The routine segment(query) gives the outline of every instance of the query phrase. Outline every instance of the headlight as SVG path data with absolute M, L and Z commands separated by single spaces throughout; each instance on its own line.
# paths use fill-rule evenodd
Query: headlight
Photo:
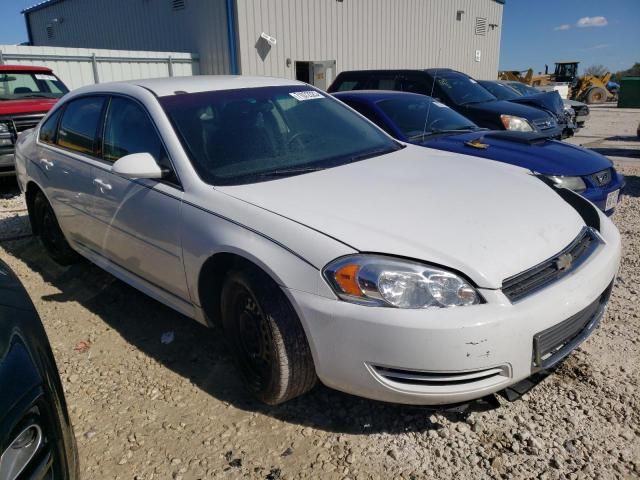
M 0 134 L 5 133 L 10 133 L 9 126 L 7 123 L 0 122 Z
M 506 130 L 514 131 L 527 132 L 533 131 L 533 128 L 529 122 L 525 118 L 509 115 L 504 115 L 504 114 L 500 116 L 503 125 Z
M 577 193 L 583 193 L 586 189 L 586 185 L 582 178 L 577 176 L 545 176 L 549 179 L 558 187 L 562 188 L 566 188 L 573 191 Z
M 480 294 L 466 280 L 455 274 L 448 271 L 414 262 L 377 255 L 354 255 L 336 260 L 325 267 L 323 274 L 340 298 L 344 300 L 365 305 L 417 309 L 432 307 L 450 307 L 474 305 L 482 301 Z

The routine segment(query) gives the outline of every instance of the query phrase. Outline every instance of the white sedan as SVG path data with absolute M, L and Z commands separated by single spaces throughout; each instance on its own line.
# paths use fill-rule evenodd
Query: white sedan
M 525 170 L 472 157 L 401 144 L 343 104 L 308 85 L 283 79 L 202 76 L 104 84 L 81 88 L 67 95 L 34 130 L 20 136 L 17 146 L 17 175 L 26 199 L 33 230 L 56 261 L 67 264 L 81 256 L 170 307 L 206 325 L 221 324 L 247 387 L 266 403 L 277 404 L 307 392 L 318 380 L 336 389 L 379 400 L 413 404 L 446 404 L 474 399 L 505 388 L 557 363 L 594 330 L 603 314 L 620 262 L 620 235 L 612 223 L 591 204 L 568 190 L 556 190 Z

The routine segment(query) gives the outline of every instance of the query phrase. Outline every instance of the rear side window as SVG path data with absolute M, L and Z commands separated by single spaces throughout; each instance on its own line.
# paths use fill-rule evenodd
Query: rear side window
M 391 76 L 372 76 L 366 86 L 366 89 L 381 90 L 398 90 L 397 83 L 395 75 Z
M 162 168 L 171 170 L 171 165 L 164 147 L 155 128 L 145 110 L 138 104 L 131 100 L 119 97 L 113 97 L 110 103 L 105 124 L 103 157 L 105 161 L 114 162 L 126 155 L 137 153 L 150 153 Z
M 61 122 L 57 138 L 57 144 L 63 147 L 80 153 L 92 155 L 96 155 L 96 140 L 102 112 L 105 101 L 105 97 L 85 97 L 69 102 L 66 107 Z
M 39 136 L 40 141 L 44 143 L 50 144 L 54 144 L 57 130 L 58 122 L 62 113 L 63 109 L 59 109 L 49 117 L 44 123 L 40 129 Z

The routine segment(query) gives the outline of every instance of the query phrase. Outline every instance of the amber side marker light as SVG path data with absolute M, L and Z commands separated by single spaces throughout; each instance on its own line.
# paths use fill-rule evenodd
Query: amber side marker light
M 357 296 L 363 296 L 362 291 L 358 285 L 357 276 L 360 266 L 355 264 L 347 264 L 337 270 L 334 274 L 335 280 L 345 294 Z

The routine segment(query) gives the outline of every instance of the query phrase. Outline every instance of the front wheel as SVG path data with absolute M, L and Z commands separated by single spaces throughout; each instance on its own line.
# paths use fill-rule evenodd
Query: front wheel
M 262 401 L 271 405 L 278 404 L 303 394 L 312 389 L 317 380 L 311 352 L 301 323 L 289 301 L 276 283 L 265 274 L 254 268 L 250 267 L 231 271 L 228 275 L 221 296 L 222 324 L 233 356 L 247 387 Z
M 55 262 L 61 265 L 69 265 L 78 262 L 80 257 L 69 245 L 59 225 L 54 211 L 45 196 L 40 192 L 35 195 L 32 212 L 33 214 L 32 224 L 34 232 L 39 238 L 45 249 Z

